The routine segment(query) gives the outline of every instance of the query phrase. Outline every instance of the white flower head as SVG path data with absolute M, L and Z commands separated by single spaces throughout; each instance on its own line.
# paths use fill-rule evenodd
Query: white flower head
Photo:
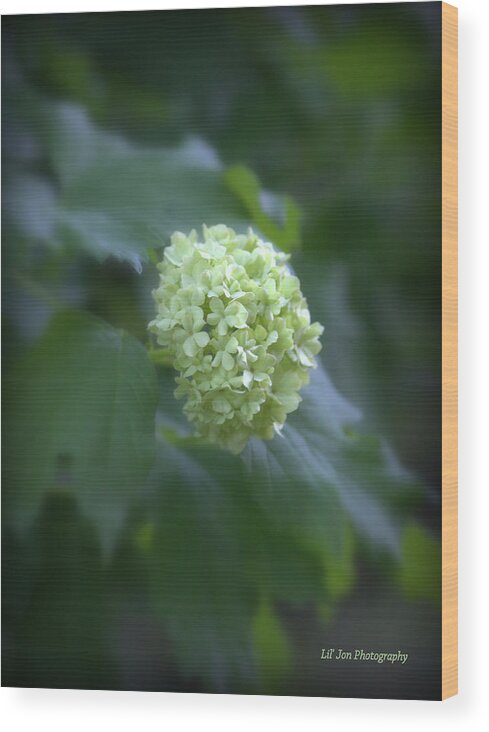
M 315 357 L 321 348 L 319 338 L 324 330 L 319 323 L 311 323 L 307 303 L 301 292 L 299 280 L 291 272 L 287 264 L 289 256 L 275 249 L 272 244 L 262 241 L 249 229 L 247 235 L 239 235 L 223 224 L 209 228 L 203 226 L 203 242 L 194 230 L 187 236 L 179 232 L 174 233 L 160 265 L 160 285 L 153 293 L 158 315 L 148 326 L 160 347 L 164 348 L 178 373 L 175 396 L 187 398 L 183 409 L 198 435 L 235 453 L 241 452 L 252 435 L 268 440 L 280 432 L 288 413 L 296 410 L 301 400 L 298 392 L 308 382 L 310 369 L 316 365 Z

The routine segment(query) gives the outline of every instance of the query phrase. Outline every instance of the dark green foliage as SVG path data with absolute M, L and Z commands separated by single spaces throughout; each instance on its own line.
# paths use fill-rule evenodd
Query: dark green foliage
M 154 414 L 157 402 L 156 375 L 145 350 L 133 337 L 114 329 L 90 315 L 74 311 L 57 314 L 41 340 L 5 378 L 6 408 L 9 431 L 5 441 L 5 507 L 14 522 L 24 526 L 35 516 L 43 497 L 57 481 L 59 473 L 68 475 L 71 488 L 84 512 L 99 526 L 104 547 L 109 549 L 125 517 L 129 502 L 141 490 L 154 458 Z M 65 455 L 68 466 L 59 465 Z
M 4 447 L 3 516 L 4 683 L 17 685 L 285 693 L 346 693 L 338 679 L 325 679 L 314 660 L 332 629 L 344 642 L 363 642 L 356 628 L 370 629 L 379 644 L 400 636 L 415 649 L 420 683 L 438 639 L 440 442 L 439 111 L 437 4 L 356 7 L 354 19 L 345 7 L 12 17 L 4 19 Z M 321 361 L 298 411 L 289 417 L 282 437 L 253 444 L 238 458 L 193 440 L 173 394 L 174 372 L 148 358 L 147 322 L 154 316 L 151 291 L 158 281 L 154 263 L 173 230 L 200 227 L 203 223 L 255 228 L 291 254 L 313 317 L 325 325 Z

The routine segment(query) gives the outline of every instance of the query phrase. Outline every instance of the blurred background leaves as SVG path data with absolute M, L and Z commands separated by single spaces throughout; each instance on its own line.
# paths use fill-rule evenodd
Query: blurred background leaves
M 56 314 L 37 345 L 5 376 L 6 415 L 9 431 L 5 461 L 5 505 L 13 521 L 25 526 L 36 514 L 43 496 L 59 481 L 69 485 L 76 495 L 82 511 L 98 525 L 103 543 L 107 549 L 112 547 L 133 493 L 144 480 L 154 460 L 154 417 L 158 395 L 156 375 L 144 347 L 130 335 L 116 330 L 86 313 L 73 311 Z
M 4 547 L 4 683 L 20 685 L 249 692 L 435 697 L 439 687 L 440 303 L 440 126 L 439 3 L 9 17 L 3 24 L 3 129 Z M 325 324 L 321 361 L 298 411 L 289 417 L 282 440 L 251 444 L 239 459 L 193 442 L 173 393 L 172 369 L 152 366 L 145 349 L 157 273 L 147 258 L 160 254 L 172 230 L 199 227 L 204 223 L 256 228 L 292 256 L 314 319 Z M 408 678 L 393 669 L 329 670 L 318 660 L 323 646 L 336 646 L 341 643 L 400 647 L 413 655 Z

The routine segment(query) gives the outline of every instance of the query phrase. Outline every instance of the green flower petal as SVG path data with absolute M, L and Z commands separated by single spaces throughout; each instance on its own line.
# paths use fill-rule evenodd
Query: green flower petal
M 230 371 L 233 369 L 234 365 L 234 361 L 233 357 L 227 352 L 226 351 L 222 352 L 222 365 L 225 370 Z
M 194 339 L 198 345 L 202 348 L 206 346 L 209 342 L 210 338 L 209 334 L 205 331 L 200 331 L 194 335 Z
M 306 302 L 300 290 L 300 283 L 287 266 L 288 256 L 257 238 L 251 229 L 244 236 L 223 225 L 203 229 L 203 242 L 194 231 L 188 236 L 176 231 L 160 265 L 160 285 L 152 292 L 158 313 L 147 326 L 178 371 L 176 397 L 186 399 L 184 411 L 197 434 L 234 452 L 242 451 L 251 436 L 270 439 L 279 432 L 288 414 L 297 408 L 301 400 L 299 391 L 308 381 L 308 370 L 315 366 L 315 357 L 321 348 L 319 338 L 323 330 L 319 323 L 312 323 Z

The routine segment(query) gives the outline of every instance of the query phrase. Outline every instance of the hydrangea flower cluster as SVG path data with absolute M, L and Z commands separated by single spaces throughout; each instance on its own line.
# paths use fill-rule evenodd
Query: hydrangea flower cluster
M 223 224 L 209 228 L 203 226 L 203 242 L 193 230 L 188 236 L 175 232 L 159 266 L 160 284 L 153 294 L 157 307 L 157 317 L 148 325 L 159 345 L 165 348 L 178 374 L 175 397 L 186 397 L 184 410 L 197 435 L 237 453 L 243 449 L 251 435 L 270 440 L 281 429 L 288 414 L 297 408 L 301 400 L 298 392 L 308 381 L 308 371 L 316 365 L 314 357 L 321 349 L 319 338 L 324 328 L 318 323 L 311 324 L 307 303 L 301 292 L 298 278 L 292 275 L 286 262 L 290 256 L 275 249 L 272 244 L 261 240 L 249 229 L 247 235 L 239 235 Z

